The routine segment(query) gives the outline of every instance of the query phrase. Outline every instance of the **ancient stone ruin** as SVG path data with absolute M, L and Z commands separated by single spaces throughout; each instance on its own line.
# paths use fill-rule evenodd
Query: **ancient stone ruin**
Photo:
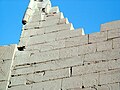
M 24 17 L 22 21 L 23 25 L 20 41 L 18 45 L 14 44 L 15 45 L 1 46 L 0 49 L 0 90 L 120 90 L 120 20 L 107 23 L 101 25 L 101 31 L 99 32 L 85 35 L 82 28 L 75 30 L 72 24 L 73 23 L 69 23 L 68 19 L 64 17 L 62 12 L 60 12 L 58 7 L 51 7 L 51 2 L 48 0 L 31 0 L 29 5 L 25 13 Z

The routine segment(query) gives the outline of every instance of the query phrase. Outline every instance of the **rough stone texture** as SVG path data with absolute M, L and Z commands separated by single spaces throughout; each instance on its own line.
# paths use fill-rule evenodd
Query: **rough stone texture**
M 60 12 L 58 7 L 51 7 L 48 14 L 43 13 L 37 9 L 30 18 L 27 24 L 23 26 L 20 41 L 18 45 L 18 50 L 16 50 L 16 45 L 6 46 L 0 47 L 0 90 L 120 90 L 120 21 L 115 21 L 104 24 L 101 25 L 101 32 L 93 33 L 88 35 L 84 35 L 84 32 L 82 28 L 75 30 L 72 24 L 68 22 L 67 18 L 64 18 L 63 13 Z M 41 12 L 42 14 L 44 16 L 41 16 Z
M 16 50 L 16 46 L 18 45 L 11 45 L 7 46 L 1 46 L 0 49 L 0 90 L 7 90 L 8 84 L 9 84 L 9 80 L 11 75 L 11 71 L 10 71 L 12 68 L 14 56 Z

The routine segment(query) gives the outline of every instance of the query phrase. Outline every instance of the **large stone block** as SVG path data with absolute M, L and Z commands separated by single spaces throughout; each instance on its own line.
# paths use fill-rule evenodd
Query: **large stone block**
M 46 43 L 33 45 L 29 46 L 26 47 L 27 52 L 29 49 L 30 51 L 35 50 L 39 50 L 40 52 L 47 51 L 51 50 L 56 49 L 64 48 L 65 46 L 65 40 L 61 40 L 57 41 L 54 41 Z
M 107 54 L 108 56 L 107 52 L 97 52 L 93 53 L 87 54 L 85 56 L 85 60 L 83 61 L 88 62 L 92 62 L 104 60 L 107 60 Z
M 94 86 L 98 85 L 99 77 L 99 73 L 95 73 L 91 74 L 87 74 L 82 76 L 82 78 L 83 86 L 86 87 Z
M 54 26 L 46 27 L 45 28 L 45 33 L 58 32 L 58 31 L 67 30 L 73 30 L 74 29 L 72 24 L 70 23 L 68 24 L 64 24 L 56 25 L 53 27 Z
M 74 88 L 82 88 L 82 77 L 80 76 L 76 76 L 78 77 L 72 77 L 63 79 L 62 84 L 62 89 L 64 90 L 68 90 Z
M 64 18 L 63 13 L 61 12 L 59 12 L 55 14 L 50 14 L 46 15 L 45 20 L 48 21 L 46 20 L 56 19 L 60 19 Z
M 81 75 L 86 74 L 90 74 L 98 72 L 108 71 L 109 67 L 109 66 L 108 62 L 99 62 L 101 63 L 96 63 L 88 65 L 84 65 L 73 67 L 73 71 L 72 69 L 73 73 L 71 74 L 76 75 Z
M 9 76 L 10 71 L 12 62 L 14 61 L 11 60 L 7 60 L 3 61 L 0 61 L 0 81 L 3 80 L 7 81 Z
M 25 51 L 25 53 L 23 52 L 20 54 L 22 55 L 16 56 L 14 64 L 17 65 L 21 65 L 22 63 L 24 67 L 24 63 L 26 65 L 32 63 L 36 63 L 40 62 L 38 63 L 42 62 L 46 62 L 47 61 L 59 59 L 59 50 L 52 50 L 54 51 L 41 52 L 42 53 L 35 52 L 31 53 L 33 52 Z
M 0 90 L 7 90 L 7 86 L 8 88 L 7 83 L 9 82 L 5 81 L 1 82 L 0 80 Z
M 38 22 L 46 20 L 45 19 L 45 14 L 40 14 L 36 15 L 32 15 L 30 18 L 29 22 Z
M 108 40 L 107 39 L 107 31 L 103 32 L 99 32 L 91 34 L 89 34 L 89 43 L 99 42 L 104 41 Z
M 14 68 L 12 71 L 12 75 L 19 75 L 30 74 L 35 72 L 35 67 L 31 66 L 22 66 L 22 64 L 20 68 L 18 67 Z
M 112 40 L 107 41 L 98 43 L 97 44 L 97 51 L 98 51 L 111 50 L 112 48 Z
M 112 70 L 108 72 L 101 72 L 100 75 L 100 84 L 107 84 L 111 83 L 120 82 L 120 70 L 118 69 L 114 70 Z
M 71 38 L 67 38 L 65 41 L 65 43 L 66 47 L 75 46 L 83 45 L 88 44 L 88 35 L 82 35 L 84 36 L 80 36 Z
M 26 42 L 25 43 L 28 45 L 33 45 L 47 42 L 54 41 L 55 41 L 56 33 L 52 33 L 48 34 L 40 35 L 29 38 L 25 41 L 24 39 L 20 41 Z
M 120 48 L 120 38 L 116 38 L 114 39 L 113 40 L 113 48 Z
M 40 35 L 44 34 L 45 28 L 41 28 L 39 29 L 35 29 L 23 30 L 21 36 L 22 37 L 24 38 L 25 37 L 29 38 L 30 37 L 38 35 Z
M 45 81 L 49 80 L 47 81 L 52 80 L 59 79 L 69 77 L 69 68 L 65 69 L 63 69 L 51 71 L 45 71 L 44 75 L 42 76 L 38 75 L 40 74 L 37 75 L 37 73 L 34 77 L 36 78 L 34 78 L 35 82 Z
M 37 83 L 34 83 L 32 87 L 32 90 L 60 90 L 61 88 L 61 80 L 53 80 L 55 81 L 50 81 Z
M 114 21 L 106 23 L 101 25 L 101 31 L 111 30 L 120 28 L 120 20 L 116 20 L 118 21 Z
M 48 70 L 54 70 L 59 69 L 66 68 L 78 65 L 82 65 L 83 63 L 83 61 L 84 57 L 82 56 L 76 56 L 78 57 L 74 57 L 65 59 L 60 60 L 62 59 L 58 60 L 52 61 L 44 63 L 36 64 L 35 66 L 35 70 L 41 70 L 39 71 Z
M 68 30 L 70 31 L 66 30 L 58 32 L 57 32 L 56 36 L 57 34 L 56 40 L 64 39 L 69 38 L 80 36 L 82 36 L 82 31 L 81 33 L 82 28 L 81 30 L 75 30 L 77 31 L 73 30 Z
M 34 29 L 36 27 L 42 27 L 42 23 L 41 25 L 42 21 L 41 23 L 39 22 L 31 22 L 33 23 L 28 22 L 24 27 L 23 25 L 23 29 Z
M 53 60 L 59 59 L 59 50 L 55 50 L 51 51 L 44 52 L 38 53 L 36 53 L 32 55 L 31 55 L 30 59 L 34 62 L 43 62 Z
M 9 90 L 31 90 L 31 86 L 24 85 L 20 85 L 18 86 L 14 86 L 10 88 L 6 89 Z
M 95 88 L 87 87 L 89 88 L 77 88 L 67 89 L 70 90 L 95 90 Z
M 94 87 L 98 90 L 119 90 L 120 88 L 119 83 L 116 83 L 112 84 L 107 84 L 96 87 Z
M 0 60 L 13 59 L 14 54 L 16 50 L 17 45 L 11 45 L 9 46 L 0 46 Z
M 108 40 L 111 39 L 120 37 L 120 29 L 115 29 L 117 30 L 109 30 L 108 33 Z
M 103 52 L 108 54 L 105 56 L 107 56 L 107 60 L 115 59 L 119 59 L 120 57 L 120 48 L 118 49 L 113 49 L 105 52 Z
M 97 50 L 96 45 L 97 44 L 85 44 L 87 45 L 78 46 L 78 54 L 81 54 L 79 55 L 83 54 L 92 53 L 96 52 L 96 48 Z
M 48 12 L 52 14 L 53 13 L 59 13 L 60 11 L 59 12 L 59 7 L 58 6 L 52 7 L 51 7 L 50 11 Z
M 59 50 L 59 57 L 60 59 L 65 58 L 76 56 L 78 56 L 78 47 L 71 47 L 69 48 L 64 48 Z
M 23 28 L 24 29 L 32 29 L 44 27 L 47 27 L 55 25 L 64 24 L 68 24 L 68 19 L 64 18 L 62 19 L 55 19 L 46 21 L 36 22 L 31 22 L 26 24 Z
M 119 69 L 120 67 L 120 59 L 116 59 L 118 60 L 113 60 L 108 62 L 108 65 L 110 70 Z

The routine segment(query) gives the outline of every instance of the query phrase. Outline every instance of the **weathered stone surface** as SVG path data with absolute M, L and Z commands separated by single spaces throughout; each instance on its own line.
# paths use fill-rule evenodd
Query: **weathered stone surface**
M 50 81 L 38 83 L 33 84 L 32 89 L 33 90 L 60 90 L 61 88 L 61 80 L 53 80 L 55 81 Z
M 98 43 L 97 44 L 97 51 L 98 51 L 111 50 L 112 48 L 112 40 L 107 41 Z
M 83 45 L 88 44 L 88 35 L 82 35 L 84 36 L 80 36 L 66 39 L 65 42 L 66 47 L 75 46 Z
M 26 15 L 28 20 L 26 24 L 24 23 L 22 34 L 18 46 L 18 51 L 16 45 L 12 45 L 3 47 L 0 47 L 0 90 L 120 90 L 120 20 L 104 24 L 101 25 L 101 32 L 85 35 L 82 28 L 75 30 L 72 24 L 68 22 L 68 18 L 64 18 L 63 13 L 60 12 L 58 7 L 51 7 L 50 3 L 45 7 L 41 5 L 42 3 L 48 1 L 46 0 L 42 2 L 37 1 L 38 7 L 28 7 L 30 11 L 28 11 L 29 13 L 34 12 L 31 16 Z M 24 50 L 19 50 L 23 48 L 21 47 L 24 47 Z
M 118 21 L 114 21 L 103 24 L 101 24 L 101 31 L 111 30 L 120 28 L 120 20 L 116 20 Z
M 113 48 L 120 48 L 120 38 L 116 38 L 114 39 L 113 40 Z
M 12 60 L 8 60 L 0 62 L 0 81 L 3 80 L 7 81 L 9 76 L 11 66 L 12 62 Z
M 95 33 L 89 35 L 89 43 L 99 42 L 104 41 L 108 40 L 107 39 L 107 31 L 103 32 L 99 32 Z
M 0 90 L 7 90 L 7 81 L 6 81 L 1 82 L 0 80 Z
M 82 88 L 82 77 L 80 76 L 76 76 L 78 77 L 72 77 L 64 79 L 63 78 L 62 85 L 62 89 L 65 90 L 73 88 Z
M 31 90 L 31 86 L 21 85 L 17 86 L 16 86 L 6 89 L 9 90 Z
M 120 69 L 116 69 L 116 70 L 111 71 L 113 70 L 106 72 L 100 73 L 100 84 L 106 84 L 113 83 L 120 82 Z
M 0 46 L 0 60 L 13 59 L 13 56 L 16 49 L 16 45 L 11 45 L 9 46 Z

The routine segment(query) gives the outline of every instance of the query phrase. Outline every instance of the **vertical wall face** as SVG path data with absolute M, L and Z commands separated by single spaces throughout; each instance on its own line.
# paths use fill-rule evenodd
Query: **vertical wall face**
M 72 24 L 68 22 L 68 20 L 64 18 L 62 13 L 60 12 L 59 11 L 58 7 L 53 7 L 49 9 L 49 13 L 45 13 L 38 9 L 30 16 L 30 18 L 27 23 L 23 27 L 23 29 L 18 47 L 18 51 L 16 51 L 14 58 L 14 62 L 12 66 L 12 71 L 11 76 L 9 81 L 9 85 L 7 90 L 120 90 L 120 21 L 118 21 L 108 24 L 103 24 L 101 28 L 101 32 L 95 33 L 88 35 L 84 35 L 82 29 L 74 30 Z M 3 87 L 4 81 L 3 79 L 1 86 L 0 87 Z M 8 60 L 5 62 L 10 61 L 9 65 L 10 64 L 12 59 Z M 11 71 L 9 67 L 7 71 Z M 6 90 L 1 88 L 0 88 L 0 90 Z M 8 64 L 6 65 L 10 67 Z
M 16 49 L 16 45 L 12 45 L 8 46 L 0 47 L 0 90 L 7 90 L 7 88 L 8 86 L 11 73 L 10 71 L 13 63 L 14 55 Z

